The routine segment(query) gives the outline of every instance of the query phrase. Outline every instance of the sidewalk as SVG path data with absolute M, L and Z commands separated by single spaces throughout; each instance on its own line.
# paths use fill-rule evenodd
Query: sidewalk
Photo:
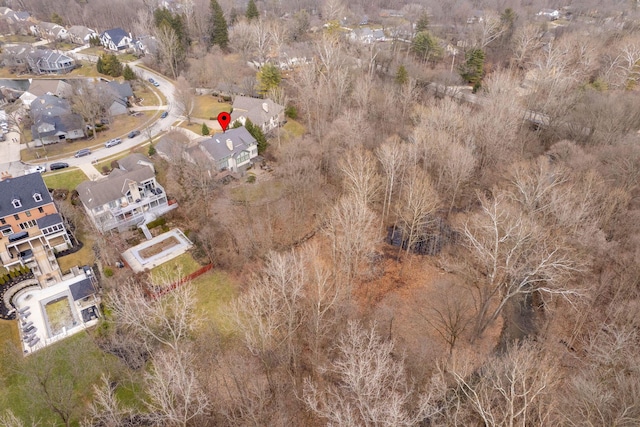
M 78 166 L 87 176 L 91 181 L 95 181 L 104 178 L 104 177 L 92 164 L 88 163 L 83 163 L 78 165 Z

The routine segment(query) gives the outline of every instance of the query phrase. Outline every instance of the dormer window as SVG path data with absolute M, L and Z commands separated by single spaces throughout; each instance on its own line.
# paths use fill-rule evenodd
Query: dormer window
M 42 201 L 42 197 L 40 193 L 37 193 L 33 194 L 33 197 L 36 202 L 40 202 Z
M 12 200 L 12 204 L 14 208 L 20 208 L 22 206 L 20 200 L 16 198 L 15 198 Z

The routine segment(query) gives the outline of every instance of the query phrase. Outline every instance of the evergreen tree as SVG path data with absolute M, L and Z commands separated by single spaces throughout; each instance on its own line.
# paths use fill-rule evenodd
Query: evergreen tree
M 51 22 L 61 26 L 64 26 L 64 22 L 61 16 L 56 13 L 53 13 L 51 17 Z
M 250 134 L 256 139 L 258 148 L 258 153 L 261 154 L 265 151 L 268 145 L 266 138 L 262 130 L 259 126 L 252 123 L 248 118 L 245 123 L 245 127 Z
M 263 96 L 271 90 L 278 87 L 282 79 L 281 73 L 279 69 L 274 64 L 268 63 L 262 67 L 257 76 L 259 85 L 259 94 L 260 92 Z
M 129 81 L 134 80 L 136 80 L 137 77 L 131 67 L 127 64 L 124 68 L 123 70 L 123 74 L 122 74 L 125 80 Z
M 151 156 L 155 155 L 157 151 L 156 150 L 153 144 L 149 144 L 148 155 Z
M 429 31 L 421 31 L 416 34 L 412 42 L 411 49 L 412 51 L 417 57 L 426 62 L 430 61 L 434 62 L 440 59 L 443 54 L 443 50 L 440 46 L 436 37 L 432 36 Z
M 400 65 L 398 68 L 395 78 L 396 83 L 400 84 L 398 85 L 403 85 L 407 83 L 408 81 L 408 73 L 404 65 Z
M 99 57 L 96 64 L 96 68 L 98 73 L 104 74 L 104 65 L 102 59 L 102 57 Z
M 122 75 L 123 71 L 123 67 L 121 63 L 115 54 L 105 54 L 101 56 L 101 61 L 97 64 L 98 71 L 104 74 L 114 77 L 118 77 Z M 98 68 L 99 64 L 101 68 Z
M 256 5 L 254 0 L 249 0 L 249 1 L 245 15 L 248 20 L 250 21 L 253 19 L 259 18 L 259 12 Z
M 461 77 L 474 86 L 474 91 L 480 88 L 480 86 L 484 71 L 485 52 L 481 49 L 476 48 L 467 52 L 465 62 L 460 66 L 459 70 Z
M 416 34 L 424 31 L 428 31 L 429 23 L 429 17 L 427 13 L 423 11 L 416 23 L 415 30 Z
M 226 50 L 229 42 L 227 24 L 222 9 L 216 0 L 211 0 L 210 6 L 212 17 L 210 31 L 210 46 L 217 45 Z
M 203 122 L 201 131 L 202 135 L 206 136 L 210 134 L 210 130 L 205 122 L 204 124 Z

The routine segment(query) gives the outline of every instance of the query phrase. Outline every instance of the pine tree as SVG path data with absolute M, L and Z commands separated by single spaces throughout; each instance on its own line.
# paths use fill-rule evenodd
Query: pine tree
M 249 1 L 245 15 L 248 20 L 250 21 L 253 19 L 259 18 L 259 12 L 256 5 L 254 0 L 249 0 Z
M 203 136 L 206 136 L 210 134 L 210 130 L 205 122 L 204 124 L 203 122 L 201 132 Z
M 485 54 L 483 50 L 475 48 L 471 50 L 467 53 L 465 62 L 461 65 L 459 70 L 461 77 L 474 86 L 474 92 L 481 87 L 480 86 L 484 71 L 484 66 Z
M 136 80 L 137 77 L 131 67 L 128 64 L 124 66 L 123 72 L 123 76 L 126 81 Z
M 258 73 L 259 91 L 262 95 L 267 94 L 270 90 L 278 87 L 282 79 L 281 73 L 279 69 L 274 64 L 266 63 L 261 69 Z
M 405 85 L 408 81 L 408 73 L 404 65 L 400 65 L 397 71 L 395 78 L 396 83 L 400 85 Z
M 260 154 L 264 153 L 268 145 L 266 138 L 262 130 L 259 126 L 252 123 L 248 118 L 245 123 L 245 127 L 250 134 L 255 138 L 257 142 L 258 152 Z
M 217 45 L 223 49 L 227 48 L 229 42 L 227 24 L 222 9 L 216 0 L 211 0 L 210 6 L 212 16 L 210 32 L 210 46 Z
M 415 28 L 415 32 L 417 33 L 425 31 L 428 31 L 429 23 L 429 17 L 427 13 L 426 12 L 422 12 L 416 24 Z
M 428 31 L 420 31 L 415 36 L 412 42 L 411 49 L 416 56 L 426 62 L 429 61 L 437 61 L 443 56 L 443 50 L 440 46 L 436 37 L 435 37 Z

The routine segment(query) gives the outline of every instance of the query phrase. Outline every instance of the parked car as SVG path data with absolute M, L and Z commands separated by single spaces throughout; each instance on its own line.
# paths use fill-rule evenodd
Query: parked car
M 74 157 L 78 158 L 81 157 L 86 156 L 91 154 L 91 150 L 89 149 L 81 149 L 75 153 Z
M 121 138 L 113 138 L 105 143 L 105 148 L 107 148 L 112 147 L 121 143 L 122 142 Z
M 165 111 L 161 114 L 160 118 L 163 119 L 167 117 L 168 116 L 168 112 L 166 111 Z
M 155 82 L 153 78 L 149 78 L 148 80 L 150 83 L 154 83 Z
M 154 81 L 153 84 L 155 87 L 159 87 L 161 85 L 159 83 Z
M 55 163 L 51 163 L 49 167 L 51 171 L 56 170 L 63 169 L 69 167 L 69 164 L 67 163 L 61 162 L 57 162 Z
M 135 131 L 131 131 L 128 135 L 128 138 L 133 138 L 139 135 L 140 135 L 140 131 L 138 130 L 133 130 Z

